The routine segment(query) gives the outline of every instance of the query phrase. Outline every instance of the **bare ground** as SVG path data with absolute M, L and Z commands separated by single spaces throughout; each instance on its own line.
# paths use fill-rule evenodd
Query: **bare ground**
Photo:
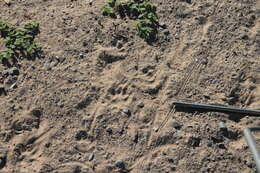
M 44 49 L 44 58 L 33 60 L 20 60 L 18 64 L 19 74 L 6 73 L 6 68 L 1 66 L 0 83 L 7 93 L 0 96 L 0 138 L 1 152 L 0 173 L 49 173 L 83 173 L 129 172 L 133 173 L 200 172 L 249 172 L 255 172 L 255 165 L 242 133 L 243 128 L 260 125 L 259 117 L 239 117 L 222 113 L 204 112 L 172 111 L 172 101 L 187 101 L 191 102 L 235 106 L 256 109 L 260 109 L 260 53 L 259 0 L 239 0 L 219 1 L 209 0 L 185 1 L 177 0 L 153 1 L 157 6 L 160 23 L 166 25 L 167 29 L 160 28 L 157 42 L 149 45 L 137 36 L 133 26 L 134 22 L 127 19 L 113 19 L 102 16 L 100 8 L 105 4 L 104 0 L 51 0 L 12 0 L 10 7 L 0 0 L 0 18 L 20 27 L 29 20 L 39 21 L 41 32 L 37 39 Z M 224 120 L 229 129 L 228 136 L 222 134 L 217 124 Z M 0 51 L 4 45 L 0 43 Z

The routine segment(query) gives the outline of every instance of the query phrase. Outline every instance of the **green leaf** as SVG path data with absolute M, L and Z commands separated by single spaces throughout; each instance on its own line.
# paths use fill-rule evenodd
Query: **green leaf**
M 0 59 L 1 61 L 13 58 L 17 55 L 22 54 L 22 56 L 28 56 L 35 55 L 39 52 L 41 52 L 41 48 L 33 42 L 34 39 L 36 34 L 39 33 L 39 25 L 37 22 L 33 21 L 30 22 L 25 25 L 23 29 L 17 29 L 15 28 L 11 25 L 5 22 L 0 20 L 0 36 L 2 36 L 5 42 L 5 47 L 6 45 L 7 50 L 0 52 Z
M 105 15 L 114 15 L 115 13 L 114 9 L 110 6 L 108 5 L 106 5 L 102 7 L 103 13 Z

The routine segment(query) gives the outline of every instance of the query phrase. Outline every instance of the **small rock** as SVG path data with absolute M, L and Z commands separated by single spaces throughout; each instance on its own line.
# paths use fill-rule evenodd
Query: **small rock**
M 17 84 L 15 83 L 11 85 L 9 89 L 10 90 L 16 89 L 17 88 Z
M 47 71 L 50 70 L 51 70 L 50 62 L 46 62 L 44 63 L 44 67 Z
M 171 166 L 170 169 L 172 171 L 176 171 L 176 166 Z
M 205 167 L 207 168 L 203 168 L 202 172 L 205 173 L 210 171 L 211 167 Z
M 198 153 L 195 152 L 192 152 L 191 151 L 190 156 L 194 156 Z
M 115 166 L 121 169 L 125 169 L 125 163 L 121 160 L 119 160 L 115 162 Z
M 168 36 L 169 34 L 170 36 L 170 31 L 168 29 L 164 29 L 166 30 L 163 30 L 164 35 Z
M 249 162 L 251 161 L 247 162 L 246 161 L 246 165 L 250 168 L 254 168 L 256 166 L 254 162 Z
M 124 113 L 129 116 L 131 115 L 131 111 L 127 108 L 123 108 L 122 112 L 123 110 L 123 114 Z
M 249 39 L 248 35 L 244 35 L 240 37 L 242 38 L 240 39 L 244 40 L 248 40 Z
M 58 60 L 55 60 L 53 61 L 49 64 L 50 69 L 51 68 L 55 67 L 58 63 Z
M 2 75 L 7 76 L 9 74 L 8 71 L 9 70 L 3 70 L 1 73 Z
M 208 63 L 208 59 L 207 58 L 203 58 L 201 61 L 201 64 L 207 65 Z
M 84 54 L 80 53 L 79 56 L 81 59 L 84 58 Z
M 9 75 L 19 75 L 19 70 L 15 67 L 13 67 L 9 69 L 8 72 Z
M 140 108 L 143 108 L 144 106 L 144 102 L 143 104 L 142 102 L 138 104 L 139 109 Z
M 221 130 L 227 130 L 227 127 L 223 121 L 219 122 L 220 131 Z
M 212 147 L 213 146 L 213 142 L 211 141 L 210 140 L 207 144 L 208 147 Z
M 89 155 L 88 160 L 91 161 L 94 159 L 94 154 L 93 153 Z
M 45 144 L 45 147 L 48 148 L 51 146 L 51 142 L 50 144 L 49 142 Z
M 167 27 L 168 26 L 164 23 L 160 23 L 160 27 L 163 27 L 161 28 L 166 29 Z

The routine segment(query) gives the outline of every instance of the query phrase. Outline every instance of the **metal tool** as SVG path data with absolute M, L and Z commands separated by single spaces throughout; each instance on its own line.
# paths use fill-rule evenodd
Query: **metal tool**
M 260 153 L 257 147 L 257 145 L 255 139 L 252 134 L 251 132 L 254 131 L 260 131 L 260 127 L 256 127 L 252 128 L 246 128 L 244 131 L 244 135 L 248 145 L 252 153 L 256 164 L 257 172 L 260 173 Z
M 217 111 L 234 113 L 245 114 L 249 116 L 260 116 L 260 110 L 256 110 L 244 109 L 232 107 L 220 106 L 214 105 L 200 104 L 196 104 L 184 102 L 173 102 L 173 104 L 175 107 L 176 108 L 180 107 L 185 108 L 193 108 L 200 109 L 208 111 Z M 255 127 L 253 128 L 246 128 L 244 131 L 244 135 L 248 145 L 252 153 L 256 164 L 257 172 L 260 173 L 260 152 L 258 149 L 255 139 L 252 134 L 251 132 L 254 131 L 260 131 L 260 127 Z M 226 130 L 227 132 L 227 128 L 224 123 L 225 122 L 220 122 L 219 125 L 222 130 Z
M 234 113 L 245 114 L 249 116 L 260 116 L 260 110 L 256 110 L 244 109 L 232 107 L 220 106 L 214 105 L 200 104 L 196 104 L 184 102 L 173 102 L 173 104 L 176 108 L 180 107 L 187 108 L 193 108 L 206 110 L 211 111 L 216 111 L 229 112 Z

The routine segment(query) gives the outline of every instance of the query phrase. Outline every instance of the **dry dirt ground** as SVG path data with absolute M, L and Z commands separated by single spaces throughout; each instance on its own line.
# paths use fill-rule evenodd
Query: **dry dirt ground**
M 156 5 L 160 23 L 167 26 L 167 29 L 159 28 L 158 40 L 152 44 L 148 44 L 136 35 L 133 21 L 126 19 L 112 19 L 102 15 L 100 8 L 105 4 L 105 0 L 13 0 L 9 6 L 0 0 L 0 18 L 19 27 L 31 20 L 39 21 L 41 33 L 36 37 L 44 51 L 44 58 L 33 60 L 18 60 L 17 69 L 1 67 L 0 76 L 1 93 L 0 102 L 0 173 L 106 173 L 119 172 L 142 173 L 165 173 L 169 172 L 186 173 L 210 172 L 249 173 L 255 172 L 255 165 L 241 131 L 245 128 L 260 125 L 259 118 L 246 116 L 242 117 L 222 113 L 189 111 L 173 111 L 172 101 L 186 101 L 198 103 L 215 104 L 260 109 L 260 2 L 256 0 L 228 0 L 224 1 L 212 0 L 169 0 L 153 1 Z M 218 125 L 219 121 L 224 121 L 228 127 L 228 134 L 223 134 Z M 0 45 L 0 50 L 4 48 L 3 41 Z

